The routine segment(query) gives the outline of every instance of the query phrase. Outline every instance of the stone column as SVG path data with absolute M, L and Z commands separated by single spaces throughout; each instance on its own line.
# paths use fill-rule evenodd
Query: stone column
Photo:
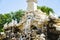
M 37 0 L 27 0 L 27 11 L 33 11 L 37 10 Z

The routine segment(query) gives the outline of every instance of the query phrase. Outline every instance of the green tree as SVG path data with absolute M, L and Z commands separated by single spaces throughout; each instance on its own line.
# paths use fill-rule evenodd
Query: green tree
M 19 22 L 21 18 L 24 14 L 24 11 L 23 10 L 19 10 L 13 13 L 11 14 L 13 14 L 12 19 L 17 20 L 17 22 Z
M 60 19 L 60 16 L 59 17 Z
M 4 23 L 4 19 L 2 18 L 4 18 L 2 14 L 0 14 L 0 31 L 1 33 Z
M 2 20 L 1 21 L 2 14 L 0 14 L 0 31 L 2 31 L 1 27 L 2 29 L 2 22 L 1 24 Z
M 8 23 L 12 21 L 12 19 L 17 20 L 15 21 L 19 22 L 21 18 L 24 14 L 24 11 L 23 10 L 19 10 L 15 12 L 6 13 L 4 14 L 0 14 L 0 32 L 4 31 L 2 30 L 5 23 Z
M 0 16 L 0 32 L 3 31 L 2 29 L 5 23 L 7 23 L 11 22 L 12 18 L 11 20 L 11 15 L 8 13 L 7 13 L 3 15 L 1 13 Z
M 5 22 L 3 23 L 8 23 L 12 21 L 12 19 L 10 13 L 5 14 L 3 15 L 5 20 L 4 19 Z
M 43 12 L 45 12 L 48 16 L 50 13 L 50 12 L 54 13 L 53 9 L 45 6 L 37 6 L 37 9 L 39 9 Z

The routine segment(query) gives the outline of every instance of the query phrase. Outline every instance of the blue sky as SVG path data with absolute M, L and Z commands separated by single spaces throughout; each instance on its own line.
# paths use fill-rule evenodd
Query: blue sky
M 15 11 L 21 9 L 26 10 L 27 6 L 26 0 L 0 0 L 0 13 L 7 13 L 13 11 Z M 38 0 L 38 5 L 41 6 L 46 6 L 52 8 L 55 12 L 56 14 L 60 16 L 60 0 Z

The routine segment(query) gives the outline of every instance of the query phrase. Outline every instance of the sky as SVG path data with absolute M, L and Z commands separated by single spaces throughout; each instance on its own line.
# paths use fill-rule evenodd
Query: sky
M 21 9 L 26 10 L 27 6 L 26 0 L 0 0 L 0 15 L 2 12 L 2 14 L 10 12 L 14 11 L 13 12 Z M 40 6 L 46 6 L 52 8 L 57 15 L 60 16 L 60 0 L 38 0 L 38 3 L 36 3 Z

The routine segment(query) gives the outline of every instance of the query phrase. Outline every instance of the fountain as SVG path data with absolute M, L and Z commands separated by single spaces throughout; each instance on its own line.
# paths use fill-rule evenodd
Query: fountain
M 25 15 L 22 17 L 21 21 L 18 23 L 15 20 L 12 20 L 12 22 L 10 22 L 8 25 L 7 23 L 4 25 L 4 28 L 7 37 L 8 36 L 10 39 L 9 40 L 12 39 L 13 40 L 17 39 L 17 40 L 31 40 L 31 39 L 34 40 L 35 39 L 35 40 L 40 40 L 40 39 L 45 40 L 44 28 L 46 26 L 47 27 L 48 22 L 50 20 L 49 17 L 51 17 L 52 19 L 54 18 L 54 19 L 58 19 L 58 18 L 56 18 L 53 15 L 52 16 L 50 15 L 50 16 L 45 15 L 47 14 L 41 11 L 42 11 L 37 9 L 37 0 L 27 0 L 27 3 L 28 5 L 27 5 L 27 11 L 25 12 Z M 40 33 L 38 34 L 37 31 L 39 31 L 39 30 L 42 31 L 42 34 Z M 35 26 L 37 29 L 33 29 L 33 26 Z M 45 28 L 46 30 L 45 31 L 48 29 Z M 5 29 L 8 29 L 8 30 L 5 30 Z M 34 25 L 32 26 L 32 25 Z M 46 25 L 44 26 L 44 25 Z M 16 29 L 16 28 L 18 28 Z M 53 17 L 53 18 L 52 18 Z M 18 30 L 18 31 L 17 31 Z M 16 32 L 15 32 L 16 31 Z M 8 33 L 8 34 L 7 34 Z

